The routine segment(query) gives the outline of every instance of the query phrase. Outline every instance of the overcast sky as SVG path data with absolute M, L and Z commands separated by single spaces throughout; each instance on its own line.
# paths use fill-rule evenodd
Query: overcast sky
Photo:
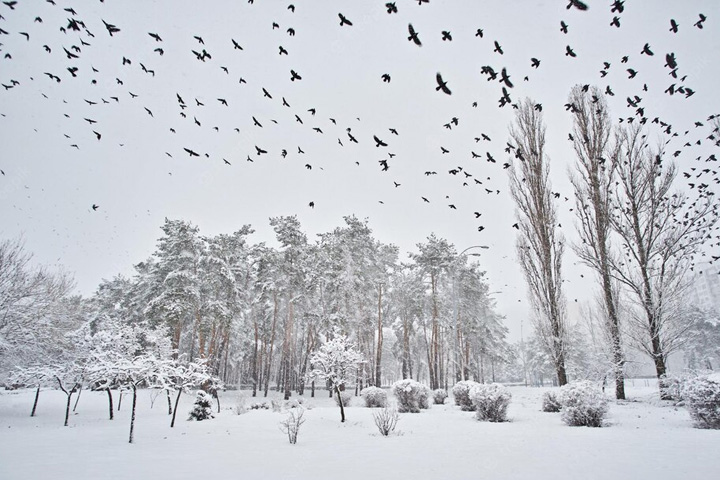
M 62 265 L 75 274 L 81 294 L 91 294 L 103 278 L 132 273 L 132 266 L 153 253 L 164 217 L 192 221 L 206 235 L 232 232 L 247 223 L 257 230 L 252 240 L 273 242 L 270 216 L 297 215 L 309 236 L 334 229 L 347 214 L 367 219 L 378 240 L 400 246 L 404 256 L 433 232 L 455 244 L 458 251 L 474 245 L 487 245 L 481 257 L 501 312 L 516 338 L 521 319 L 528 319 L 525 283 L 515 258 L 514 212 L 503 164 L 512 160 L 504 151 L 513 107 L 498 108 L 502 85 L 481 74 L 481 67 L 506 68 L 515 87 L 509 90 L 513 103 L 527 96 L 543 104 L 552 174 L 564 235 L 573 240 L 573 199 L 566 175 L 574 156 L 567 138 L 572 122 L 564 106 L 573 84 L 610 85 L 612 118 L 635 116 L 625 99 L 638 94 L 647 118 L 661 117 L 679 134 L 668 148 L 671 153 L 690 141 L 677 159 L 682 171 L 713 152 L 710 142 L 694 143 L 710 134 L 708 115 L 719 113 L 720 2 L 626 0 L 624 13 L 612 12 L 610 0 L 588 1 L 589 10 L 566 9 L 567 0 L 529 1 L 395 1 L 398 13 L 388 14 L 384 1 L 293 1 L 295 11 L 288 9 L 289 1 L 82 1 L 49 3 L 19 0 L 13 9 L 0 3 L 0 81 L 11 89 L 0 88 L 0 215 L 6 239 L 21 235 L 40 263 Z M 565 269 L 571 317 L 577 321 L 579 306 L 593 298 L 594 280 L 568 248 Z M 678 79 L 671 78 L 664 56 L 672 51 L 678 60 Z M 691 97 L 663 93 L 673 83 L 696 91 Z M 436 73 L 440 71 L 453 95 L 436 91 Z M 408 23 L 420 34 L 421 48 L 408 40 Z M 71 18 L 85 23 L 78 33 L 67 28 Z M 648 131 L 654 143 L 667 140 L 657 129 Z M 102 20 L 121 29 L 111 37 Z M 449 175 L 457 166 L 473 176 Z M 655 56 L 640 54 L 647 42 Z M 210 55 L 202 62 L 194 56 L 204 50 Z M 353 25 L 339 25 L 341 12 Z M 453 41 L 442 41 L 442 31 L 449 31 Z M 567 45 L 578 55 L 574 59 L 565 54 Z M 374 135 L 389 145 L 376 148 Z M 678 23 L 678 33 L 670 32 L 672 18 Z M 379 160 L 387 160 L 389 169 L 383 172 Z M 540 60 L 539 68 L 531 68 L 532 57 Z M 291 82 L 291 69 L 302 78 Z M 639 73 L 629 80 L 628 67 Z M 708 20 L 695 27 L 702 13 Z M 602 78 L 603 62 L 611 64 Z M 200 154 L 191 158 L 184 147 Z M 268 152 L 258 156 L 255 145 Z M 498 163 L 487 162 L 488 151 Z M 78 67 L 74 78 L 67 67 Z M 619 16 L 620 28 L 610 25 Z M 494 51 L 496 40 L 504 54 Z

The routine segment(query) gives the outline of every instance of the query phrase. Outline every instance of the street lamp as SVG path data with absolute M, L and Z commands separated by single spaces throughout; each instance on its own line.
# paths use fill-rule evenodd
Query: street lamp
M 454 340 L 455 348 L 455 356 L 456 382 L 461 380 L 463 377 L 463 373 L 462 356 L 459 349 L 459 338 L 460 334 L 459 325 L 458 304 L 459 300 L 459 294 L 457 290 L 457 283 L 458 269 L 456 265 L 453 277 L 453 312 L 455 331 L 455 336 Z M 491 247 L 484 245 L 477 245 L 475 246 L 470 246 L 459 253 L 456 257 L 456 261 L 458 260 L 468 251 L 475 248 L 488 249 Z M 480 253 L 472 253 L 468 256 L 480 256 Z

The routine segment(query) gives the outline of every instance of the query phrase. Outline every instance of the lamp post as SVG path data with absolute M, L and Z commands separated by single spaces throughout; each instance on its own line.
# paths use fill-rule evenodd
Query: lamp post
M 455 370 L 456 382 L 463 379 L 463 358 L 459 349 L 460 347 L 460 340 L 459 317 L 458 311 L 459 293 L 457 287 L 458 268 L 456 264 L 453 280 L 453 312 L 455 332 L 454 341 L 455 349 Z M 488 249 L 491 247 L 484 245 L 477 245 L 475 246 L 470 246 L 459 253 L 456 257 L 456 262 L 468 251 L 475 248 Z M 471 256 L 480 256 L 480 253 L 472 253 Z

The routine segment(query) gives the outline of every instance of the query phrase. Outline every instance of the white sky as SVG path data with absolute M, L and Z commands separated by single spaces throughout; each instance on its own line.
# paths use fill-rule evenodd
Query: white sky
M 514 102 L 528 96 L 543 104 L 555 191 L 561 192 L 560 217 L 566 237 L 573 239 L 572 197 L 566 173 L 573 156 L 567 137 L 572 121 L 563 106 L 573 84 L 610 86 L 616 95 L 609 99 L 613 118 L 632 116 L 624 98 L 639 94 L 647 117 L 669 121 L 679 135 L 669 152 L 709 135 L 707 116 L 720 112 L 717 80 L 720 76 L 720 2 L 626 0 L 620 28 L 611 27 L 611 1 L 588 1 L 589 11 L 566 10 L 567 1 L 429 1 L 397 0 L 398 14 L 387 15 L 383 1 L 294 1 L 295 13 L 287 9 L 288 1 L 125 1 L 45 2 L 20 0 L 13 10 L 0 4 L 1 51 L 0 80 L 14 89 L 0 89 L 0 214 L 4 238 L 22 235 L 39 262 L 61 265 L 75 273 L 81 293 L 90 295 L 101 279 L 132 272 L 132 265 L 152 254 L 164 218 L 180 218 L 197 224 L 204 235 L 231 232 L 248 223 L 256 229 L 255 241 L 273 241 L 268 217 L 297 214 L 308 235 L 329 231 L 351 214 L 368 219 L 377 239 L 400 246 L 404 256 L 432 232 L 453 242 L 459 251 L 473 245 L 489 245 L 480 257 L 513 337 L 518 335 L 520 319 L 528 319 L 525 285 L 515 259 L 514 211 L 502 164 L 510 159 L 503 150 L 513 116 L 511 107 L 497 108 L 502 86 L 480 74 L 481 66 L 506 67 L 516 87 L 509 91 Z M 571 318 L 577 319 L 579 305 L 593 297 L 594 283 L 568 248 L 565 271 Z M 714 150 L 708 143 L 684 149 L 678 160 L 683 171 Z M 62 8 L 73 7 L 92 34 L 59 31 L 72 16 Z M 683 82 L 671 78 L 664 64 L 667 52 L 675 52 Z M 672 83 L 689 86 L 698 93 L 689 98 L 662 93 Z M 436 92 L 435 72 L 441 72 L 453 95 Z M 422 48 L 407 41 L 409 22 L 420 33 Z M 473 175 L 463 187 L 464 175 L 452 176 L 447 171 L 460 166 Z M 62 48 L 81 47 L 78 59 L 68 60 Z M 205 48 L 213 59 L 197 61 L 191 51 Z M 101 20 L 122 29 L 110 38 Z M 181 118 L 176 93 L 186 101 L 185 118 Z M 693 26 L 702 12 L 707 17 L 703 30 Z M 387 148 L 375 148 L 374 135 L 390 144 Z M 599 75 L 604 61 L 612 63 L 605 79 Z M 677 35 L 669 31 L 671 17 L 680 25 Z M 354 24 L 340 27 L 339 11 Z M 442 127 L 455 116 L 460 122 L 450 130 Z M 443 29 L 452 32 L 452 42 L 441 41 Z M 655 56 L 639 54 L 647 41 Z M 529 67 L 532 56 L 542 60 L 538 70 Z M 565 57 L 566 44 L 574 49 L 578 58 Z M 636 68 L 638 76 L 630 81 L 625 68 Z M 381 159 L 388 159 L 390 170 L 381 173 Z M 62 78 L 59 84 L 44 75 L 45 71 Z M 497 164 L 485 162 L 486 151 L 496 158 Z M 568 34 L 560 33 L 560 20 L 568 24 Z M 154 77 L 142 71 L 140 63 L 155 71 Z M 303 78 L 291 83 L 291 68 Z M 254 145 L 270 152 L 258 158 Z M 147 32 L 159 33 L 163 41 L 157 43 Z M 492 52 L 495 39 L 505 54 Z M 492 141 L 473 141 L 484 132 Z M 346 127 L 360 141 L 350 143 Z M 190 159 L 183 147 L 201 154 Z M 78 66 L 76 79 L 65 69 Z M 383 73 L 392 75 L 389 84 L 380 80 Z M 478 27 L 484 29 L 484 38 L 474 36 Z M 233 50 L 232 38 L 244 48 Z M 471 150 L 484 157 L 472 160 Z M 253 115 L 264 127 L 253 126 Z M 501 192 L 487 195 L 484 187 Z M 290 55 L 278 55 L 282 45 Z M 265 87 L 273 99 L 262 97 Z

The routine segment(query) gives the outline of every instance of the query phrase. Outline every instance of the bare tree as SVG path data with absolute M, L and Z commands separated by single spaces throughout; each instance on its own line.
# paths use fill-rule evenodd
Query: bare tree
M 510 170 L 511 193 L 517 207 L 518 227 L 517 252 L 529 289 L 530 298 L 534 311 L 535 327 L 552 359 L 560 386 L 566 384 L 565 353 L 567 339 L 565 320 L 565 302 L 562 290 L 561 264 L 564 247 L 564 239 L 557 229 L 556 209 L 552 202 L 552 193 L 549 178 L 549 164 L 544 152 L 545 138 L 545 128 L 540 107 L 527 98 L 518 107 L 514 124 L 510 129 L 510 135 L 515 147 L 517 157 L 520 161 L 515 163 Z
M 616 292 L 610 266 L 610 238 L 612 230 L 610 222 L 611 210 L 611 195 L 616 164 L 606 159 L 613 154 L 610 150 L 611 123 L 604 94 L 596 87 L 588 90 L 578 85 L 572 89 L 568 102 L 572 107 L 574 122 L 573 133 L 571 137 L 576 155 L 575 169 L 569 174 L 575 191 L 577 226 L 580 242 L 574 246 L 574 251 L 583 262 L 595 271 L 599 278 L 602 293 L 604 317 L 614 366 L 616 399 L 625 399 L 623 366 L 624 358 Z
M 673 163 L 664 163 L 662 148 L 651 149 L 640 126 L 629 126 L 618 130 L 617 136 L 618 152 L 614 160 L 618 173 L 619 185 L 615 195 L 615 212 L 611 219 L 613 227 L 623 243 L 623 255 L 612 260 L 613 274 L 627 289 L 636 300 L 634 340 L 652 358 L 660 384 L 661 398 L 668 397 L 662 385 L 666 372 L 668 354 L 681 347 L 691 322 L 681 298 L 688 285 L 688 272 L 692 266 L 692 259 L 700 250 L 717 220 L 717 211 L 711 195 L 702 193 L 691 205 L 684 194 L 670 192 L 677 172 Z

